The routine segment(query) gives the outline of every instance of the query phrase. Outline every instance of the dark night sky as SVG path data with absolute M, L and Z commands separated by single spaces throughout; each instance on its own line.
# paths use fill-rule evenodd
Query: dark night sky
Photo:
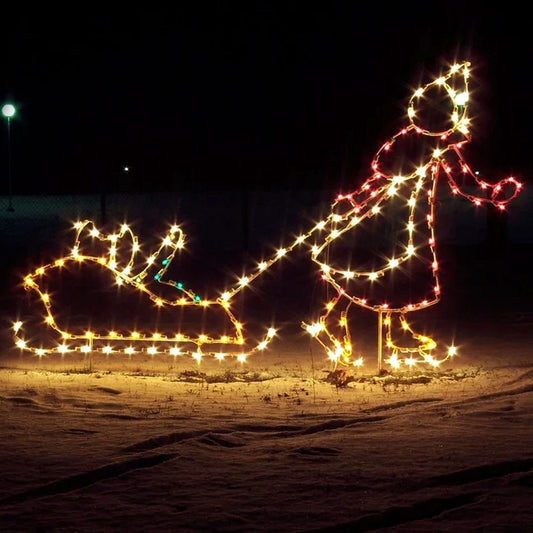
M 11 124 L 13 190 L 14 194 L 173 190 L 183 187 L 297 187 L 339 187 L 362 179 L 372 154 L 396 129 L 414 85 L 429 81 L 428 76 L 445 61 L 470 59 L 473 63 L 473 95 L 482 110 L 475 118 L 475 144 L 485 168 L 517 173 L 526 181 L 531 169 L 528 142 L 532 114 L 530 73 L 532 52 L 529 13 L 522 5 L 468 2 L 428 3 L 381 2 L 372 7 L 353 2 L 327 2 L 312 8 L 298 2 L 197 3 L 183 7 L 99 7 L 93 4 L 60 7 L 12 8 L 3 14 L 3 65 L 1 97 L 19 105 L 19 115 Z M 7 150 L 1 151 L 2 173 L 6 176 Z M 133 169 L 126 175 L 121 170 L 125 163 Z

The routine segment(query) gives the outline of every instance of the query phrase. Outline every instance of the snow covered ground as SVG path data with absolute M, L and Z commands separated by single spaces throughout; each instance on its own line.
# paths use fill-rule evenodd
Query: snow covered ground
M 436 373 L 420 369 L 407 373 L 379 375 L 371 365 L 343 376 L 335 374 L 318 347 L 296 336 L 243 363 L 206 361 L 199 365 L 190 359 L 123 359 L 104 356 L 38 359 L 6 348 L 0 360 L 0 532 L 141 532 L 235 531 L 252 532 L 371 531 L 440 532 L 456 531 L 525 532 L 533 529 L 533 392 L 532 327 L 522 323 L 503 332 L 496 327 L 463 335 L 459 355 Z

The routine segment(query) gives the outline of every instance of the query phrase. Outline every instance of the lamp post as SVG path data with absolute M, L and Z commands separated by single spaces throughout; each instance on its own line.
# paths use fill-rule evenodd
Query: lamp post
M 11 160 L 11 119 L 16 113 L 16 109 L 14 105 L 10 104 L 5 104 L 2 108 L 2 112 L 3 116 L 7 119 L 7 135 L 8 157 L 8 190 L 9 198 L 7 211 L 14 211 L 12 204 L 12 183 Z

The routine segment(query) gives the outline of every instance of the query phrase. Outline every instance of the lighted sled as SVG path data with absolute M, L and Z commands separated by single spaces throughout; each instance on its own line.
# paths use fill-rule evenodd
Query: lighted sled
M 110 354 L 133 354 L 137 353 L 179 355 L 189 355 L 199 361 L 206 355 L 221 359 L 232 356 L 242 362 L 251 354 L 265 349 L 276 334 L 273 327 L 255 327 L 252 334 L 245 335 L 245 327 L 236 317 L 231 306 L 233 298 L 254 276 L 241 279 L 237 284 L 216 298 L 203 298 L 180 282 L 164 278 L 177 251 L 184 247 L 184 234 L 178 226 L 171 227 L 158 249 L 146 259 L 143 267 L 137 268 L 136 259 L 140 249 L 137 237 L 125 223 L 116 234 L 102 235 L 92 221 L 86 220 L 75 224 L 76 237 L 74 246 L 68 255 L 38 268 L 24 278 L 26 314 L 22 313 L 14 326 L 15 343 L 20 349 L 39 355 L 99 352 Z

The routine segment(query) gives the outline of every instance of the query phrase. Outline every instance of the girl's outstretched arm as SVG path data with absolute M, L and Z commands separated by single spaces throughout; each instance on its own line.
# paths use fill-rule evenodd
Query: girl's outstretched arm
M 507 204 L 511 201 L 518 195 L 522 188 L 522 184 L 514 176 L 509 176 L 496 182 L 489 182 L 484 179 L 476 172 L 474 172 L 465 160 L 460 150 L 459 146 L 453 146 L 446 155 L 446 160 L 441 163 L 452 193 L 466 198 L 476 205 L 480 205 L 489 203 L 502 210 L 504 210 Z

